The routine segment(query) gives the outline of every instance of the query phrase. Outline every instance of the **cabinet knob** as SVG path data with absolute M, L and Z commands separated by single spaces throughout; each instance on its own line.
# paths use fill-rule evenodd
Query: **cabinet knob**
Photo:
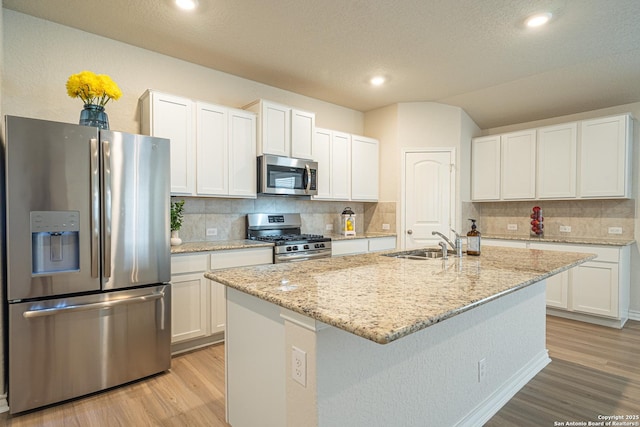
M 407 234 L 411 235 L 413 232 L 410 228 L 408 231 L 407 229 Z

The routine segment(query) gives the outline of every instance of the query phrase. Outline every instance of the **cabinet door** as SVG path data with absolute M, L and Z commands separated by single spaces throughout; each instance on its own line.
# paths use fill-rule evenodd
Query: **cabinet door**
M 332 199 L 341 200 L 349 200 L 351 195 L 351 163 L 350 159 L 351 153 L 351 136 L 345 133 L 333 132 L 332 139 L 331 162 L 332 166 L 331 175 Z
M 379 160 L 378 141 L 374 139 L 360 136 L 352 136 L 351 143 L 351 199 L 365 201 L 377 201 L 379 185 L 378 179 L 379 173 Z
M 502 167 L 501 178 L 501 195 L 503 200 L 524 199 L 535 199 L 536 148 L 536 129 L 521 131 L 502 135 L 501 140 L 501 163 Z
M 288 107 L 266 101 L 262 101 L 261 112 L 261 136 L 260 134 L 261 142 L 262 154 L 270 154 L 282 156 L 290 156 L 290 108 Z
M 610 263 L 596 262 L 591 261 L 580 265 L 572 269 L 571 274 L 572 304 L 573 311 L 575 311 L 617 318 L 619 317 L 618 280 L 618 265 Z
M 229 143 L 229 195 L 239 197 L 256 197 L 256 119 L 254 114 L 248 112 L 237 110 L 229 110 L 229 123 L 228 127 L 229 131 L 228 139 Z
M 197 113 L 197 145 L 197 195 L 227 195 L 229 191 L 228 173 L 227 109 L 219 106 L 201 103 L 196 103 Z
M 208 284 L 202 272 L 172 276 L 172 294 L 171 309 L 172 317 L 171 321 L 172 325 L 172 343 L 175 343 L 201 337 L 208 335 Z
M 315 129 L 315 114 L 313 113 L 297 110 L 291 110 L 291 157 L 305 159 L 309 159 L 318 160 L 313 158 L 313 144 Z
M 546 305 L 550 307 L 565 309 L 568 308 L 569 271 L 564 271 L 546 279 Z
M 471 145 L 472 151 L 472 181 L 471 183 L 473 200 L 500 200 L 500 184 L 501 180 L 500 175 L 501 150 L 500 135 L 493 135 L 485 137 L 474 138 Z
M 580 156 L 579 175 L 579 197 L 628 197 L 630 184 L 629 145 L 631 129 L 629 115 L 618 116 L 582 121 L 580 127 L 581 132 L 579 147 Z
M 332 196 L 332 160 L 331 156 L 332 136 L 332 132 L 329 130 L 316 128 L 315 133 L 315 138 L 313 144 L 313 158 L 318 164 L 318 171 L 317 180 L 318 194 L 312 197 L 315 199 L 330 199 Z
M 539 128 L 537 135 L 537 178 L 536 185 L 537 197 L 542 199 L 549 198 L 576 198 L 577 162 L 577 122 Z
M 195 185 L 195 140 L 192 101 L 182 98 L 165 94 L 152 93 L 152 118 L 151 135 L 170 139 L 171 173 L 171 193 L 177 195 L 194 195 L 196 190 Z
M 211 334 L 225 331 L 226 319 L 226 305 L 225 286 L 215 281 L 210 281 L 211 287 L 211 319 L 210 332 Z

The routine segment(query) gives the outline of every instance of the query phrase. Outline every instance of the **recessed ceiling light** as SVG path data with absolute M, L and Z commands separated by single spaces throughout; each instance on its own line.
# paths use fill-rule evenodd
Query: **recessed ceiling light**
M 176 5 L 180 8 L 184 10 L 192 10 L 196 8 L 198 4 L 198 0 L 175 0 Z
M 533 15 L 528 18 L 525 22 L 526 26 L 529 27 L 533 28 L 534 27 L 538 27 L 544 25 L 548 23 L 552 16 L 552 14 L 550 13 L 542 13 L 534 15 Z
M 372 78 L 371 77 L 370 83 L 375 86 L 379 86 L 385 83 L 386 80 L 385 77 L 381 76 L 376 76 Z

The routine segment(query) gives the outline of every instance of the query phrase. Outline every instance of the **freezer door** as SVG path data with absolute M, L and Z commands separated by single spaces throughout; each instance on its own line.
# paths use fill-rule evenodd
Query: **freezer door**
M 168 283 L 170 279 L 170 183 L 169 140 L 165 139 L 108 131 L 101 131 L 103 190 L 103 270 L 103 290 L 118 289 L 147 284 Z
M 92 195 L 99 190 L 98 171 L 98 132 L 96 128 L 17 117 L 7 116 L 5 150 L 6 192 L 7 298 L 13 300 L 100 290 L 98 230 L 93 209 L 98 206 L 92 202 Z
M 85 296 L 34 302 L 9 304 L 9 385 L 8 392 L 10 412 L 16 413 L 95 392 L 170 369 L 171 287 L 164 285 Z

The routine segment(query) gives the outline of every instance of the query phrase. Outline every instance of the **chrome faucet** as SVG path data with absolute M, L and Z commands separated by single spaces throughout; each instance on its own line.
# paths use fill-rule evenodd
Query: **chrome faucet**
M 455 243 L 452 242 L 448 237 L 441 233 L 437 231 L 432 231 L 432 235 L 437 235 L 439 236 L 449 244 L 456 253 L 457 257 L 462 257 L 462 243 L 460 235 L 454 230 L 452 228 L 451 230 L 455 235 Z M 443 248 L 443 254 L 444 252 L 444 246 L 442 246 Z

